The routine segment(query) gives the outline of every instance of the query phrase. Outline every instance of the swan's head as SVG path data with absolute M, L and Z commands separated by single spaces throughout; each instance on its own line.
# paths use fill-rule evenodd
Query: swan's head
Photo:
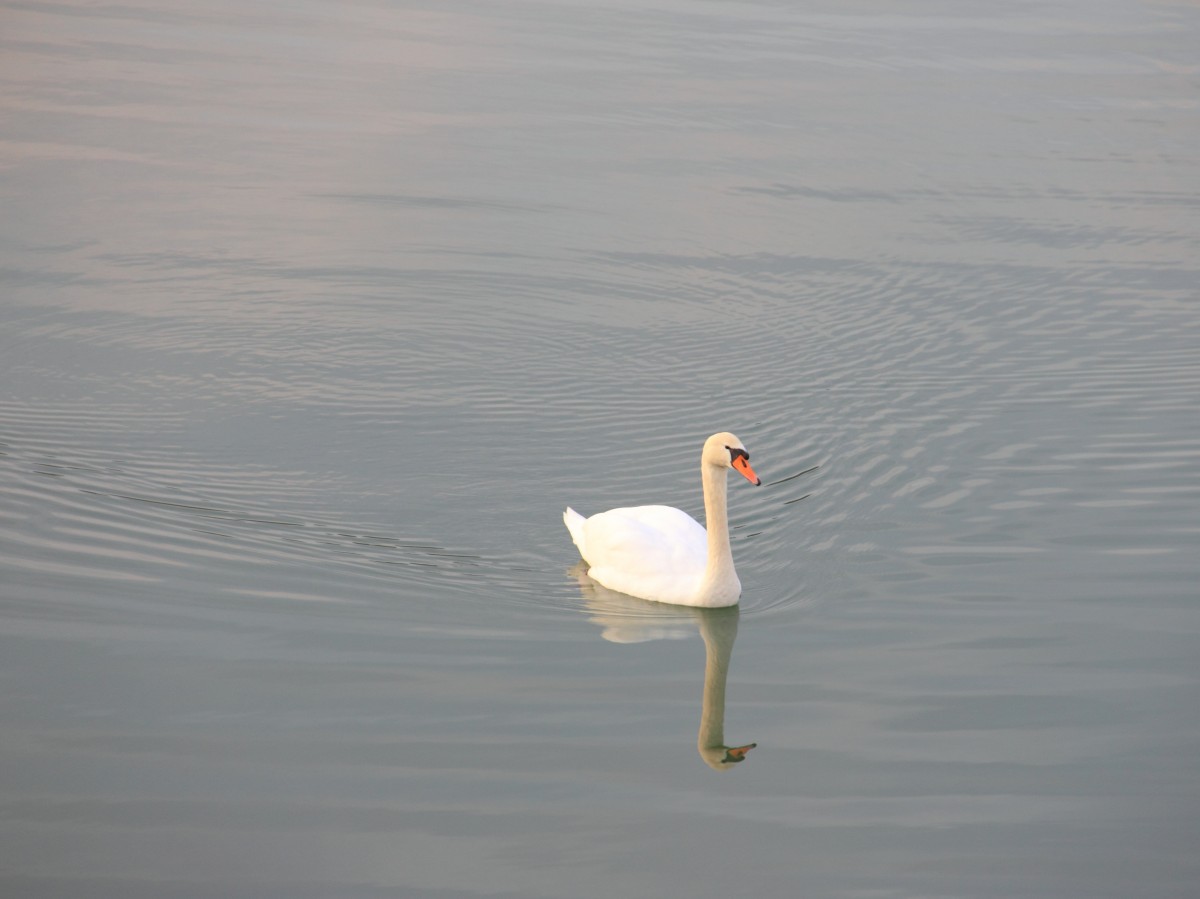
M 721 468 L 732 468 L 756 486 L 760 485 L 761 481 L 750 466 L 748 452 L 740 440 L 730 432 L 721 432 L 710 437 L 705 443 L 702 454 L 702 463 Z
M 705 763 L 715 770 L 729 770 L 733 765 L 744 761 L 747 753 L 756 747 L 758 743 L 752 743 L 747 745 L 739 747 L 714 746 L 701 748 L 700 753 Z

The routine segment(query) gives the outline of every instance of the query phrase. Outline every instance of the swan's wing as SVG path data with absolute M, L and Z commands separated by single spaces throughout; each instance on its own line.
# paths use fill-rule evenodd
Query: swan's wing
M 583 528 L 590 576 L 610 589 L 650 599 L 675 602 L 694 593 L 703 577 L 707 555 L 707 539 L 705 529 L 690 516 L 676 508 L 664 506 L 643 506 L 615 509 L 592 516 L 584 521 Z

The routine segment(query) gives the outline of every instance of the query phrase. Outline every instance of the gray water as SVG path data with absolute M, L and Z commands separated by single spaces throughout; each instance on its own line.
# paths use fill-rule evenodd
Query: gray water
M 122 4 L 5 3 L 0 24 L 0 892 L 13 897 L 1063 897 L 1194 897 L 1200 887 L 1200 115 L 1200 8 L 1183 2 L 885 3 L 264 2 L 132 0 Z M 734 552 L 744 590 L 739 614 L 662 607 L 603 591 L 583 575 L 560 512 L 659 501 L 702 515 L 697 456 L 706 435 L 728 428 L 747 444 L 764 487 L 730 482 Z

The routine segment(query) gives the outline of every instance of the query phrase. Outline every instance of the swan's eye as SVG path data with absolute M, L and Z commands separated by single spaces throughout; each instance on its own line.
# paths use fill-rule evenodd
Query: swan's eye
M 745 450 L 740 448 L 726 447 L 729 450 L 731 458 L 731 463 L 739 457 L 744 458 L 748 463 L 749 459 L 749 453 Z

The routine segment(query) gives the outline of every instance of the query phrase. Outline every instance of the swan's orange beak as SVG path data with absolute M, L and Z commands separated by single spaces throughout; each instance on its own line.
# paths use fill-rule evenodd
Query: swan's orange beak
M 727 753 L 724 761 L 734 763 L 743 761 L 747 753 L 756 747 L 757 743 L 753 743 L 744 746 L 733 748 L 727 748 Z
M 732 459 L 732 466 L 749 481 L 756 486 L 760 485 L 761 481 L 755 473 L 749 463 L 747 458 L 741 454 Z

